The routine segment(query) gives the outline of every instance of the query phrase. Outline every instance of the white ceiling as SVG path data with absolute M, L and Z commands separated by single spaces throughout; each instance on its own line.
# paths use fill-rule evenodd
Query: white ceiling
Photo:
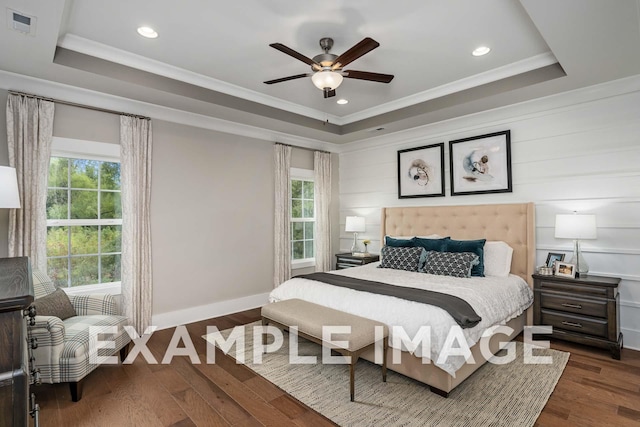
M 0 70 L 36 77 L 298 135 L 338 143 L 365 138 L 367 129 L 380 126 L 392 132 L 458 115 L 504 105 L 640 73 L 639 0 L 444 0 L 306 0 L 247 0 L 232 2 L 197 0 L 127 0 L 2 0 L 3 6 L 37 17 L 37 34 L 29 37 L 5 28 L 0 31 Z M 331 53 L 340 54 L 367 36 L 377 40 L 380 46 L 344 68 L 396 75 L 390 84 L 348 79 L 337 89 L 338 97 L 325 99 L 307 78 L 267 86 L 263 81 L 311 71 L 309 66 L 268 46 L 277 41 L 309 57 L 322 53 L 317 41 L 322 37 L 332 37 L 335 43 Z M 137 26 L 151 26 L 160 34 L 156 40 L 144 39 L 136 33 Z M 493 48 L 485 57 L 472 57 L 471 51 L 482 44 Z M 350 100 L 347 105 L 335 104 L 340 97 Z

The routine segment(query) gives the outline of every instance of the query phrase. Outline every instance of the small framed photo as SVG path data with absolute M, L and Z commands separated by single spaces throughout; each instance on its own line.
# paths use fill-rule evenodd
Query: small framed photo
M 564 253 L 557 253 L 549 252 L 545 263 L 547 267 L 552 267 L 554 266 L 554 262 L 559 261 L 564 261 L 565 255 Z
M 576 271 L 576 267 L 574 264 L 566 263 L 559 261 L 555 261 L 555 275 L 559 277 L 575 278 Z
M 511 155 L 510 146 L 510 130 L 456 140 L 449 142 L 450 160 L 451 196 L 478 194 L 512 192 Z
M 398 175 L 398 198 L 438 197 L 445 196 L 444 177 L 444 143 L 439 143 L 410 149 L 399 150 L 397 155 Z

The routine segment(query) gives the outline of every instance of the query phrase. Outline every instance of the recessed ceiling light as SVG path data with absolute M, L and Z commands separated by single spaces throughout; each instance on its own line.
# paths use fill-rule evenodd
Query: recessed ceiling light
M 492 50 L 488 47 L 484 46 L 481 46 L 477 48 L 472 52 L 473 57 L 474 56 L 482 56 L 487 54 Z
M 349 101 L 346 99 L 340 99 L 336 101 L 337 103 L 338 104 L 343 105 L 348 103 Z
M 144 37 L 153 39 L 158 37 L 158 34 L 153 28 L 149 27 L 143 27 L 138 27 L 137 31 L 140 35 Z

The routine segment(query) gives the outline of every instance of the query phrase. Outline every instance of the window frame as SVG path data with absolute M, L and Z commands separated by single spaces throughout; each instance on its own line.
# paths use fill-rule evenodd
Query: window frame
M 52 147 L 50 158 L 55 157 L 59 157 L 84 160 L 92 160 L 104 162 L 116 162 L 121 164 L 120 151 L 120 145 L 86 140 L 81 140 L 57 137 L 54 136 L 52 140 Z M 94 293 L 100 293 L 121 294 L 121 281 L 113 282 L 92 284 L 61 288 L 67 293 L 71 295 L 84 295 Z M 51 226 L 77 226 L 122 225 L 122 219 L 46 219 L 47 228 Z M 85 255 L 101 255 L 100 247 L 97 254 L 82 254 Z M 72 255 L 63 256 L 50 258 L 68 258 Z
M 293 252 L 291 255 L 291 266 L 292 270 L 313 267 L 315 267 L 316 237 L 315 229 L 316 221 L 316 206 L 315 191 L 314 194 L 314 211 L 313 218 L 293 218 L 291 210 L 292 200 L 291 188 L 290 187 L 289 198 L 290 215 L 289 217 L 290 223 L 289 225 L 290 229 L 293 222 L 313 222 L 314 226 L 314 236 L 313 241 L 314 253 L 314 257 L 295 260 L 293 258 Z M 314 182 L 314 170 L 295 168 L 290 168 L 290 185 L 293 180 L 298 180 Z M 290 236 L 289 244 L 292 245 L 293 240 L 293 236 Z

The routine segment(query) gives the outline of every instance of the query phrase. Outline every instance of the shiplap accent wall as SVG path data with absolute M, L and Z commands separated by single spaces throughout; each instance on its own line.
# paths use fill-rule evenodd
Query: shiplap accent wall
M 591 273 L 621 277 L 621 321 L 625 347 L 640 349 L 640 76 L 546 98 L 426 126 L 403 135 L 387 136 L 350 144 L 340 153 L 340 249 L 350 248 L 352 235 L 344 232 L 345 217 L 349 215 L 365 216 L 367 230 L 358 237 L 372 239 L 371 252 L 378 252 L 380 247 L 380 208 L 386 206 L 452 205 L 529 202 L 536 203 L 537 265 L 543 264 L 549 251 L 567 253 L 567 260 L 571 258 L 572 242 L 554 238 L 555 214 L 575 211 L 597 214 L 598 240 L 584 241 L 582 245 Z M 511 130 L 513 193 L 450 197 L 448 141 L 507 129 Z M 410 199 L 397 199 L 397 150 L 431 144 L 445 141 L 446 197 Z

